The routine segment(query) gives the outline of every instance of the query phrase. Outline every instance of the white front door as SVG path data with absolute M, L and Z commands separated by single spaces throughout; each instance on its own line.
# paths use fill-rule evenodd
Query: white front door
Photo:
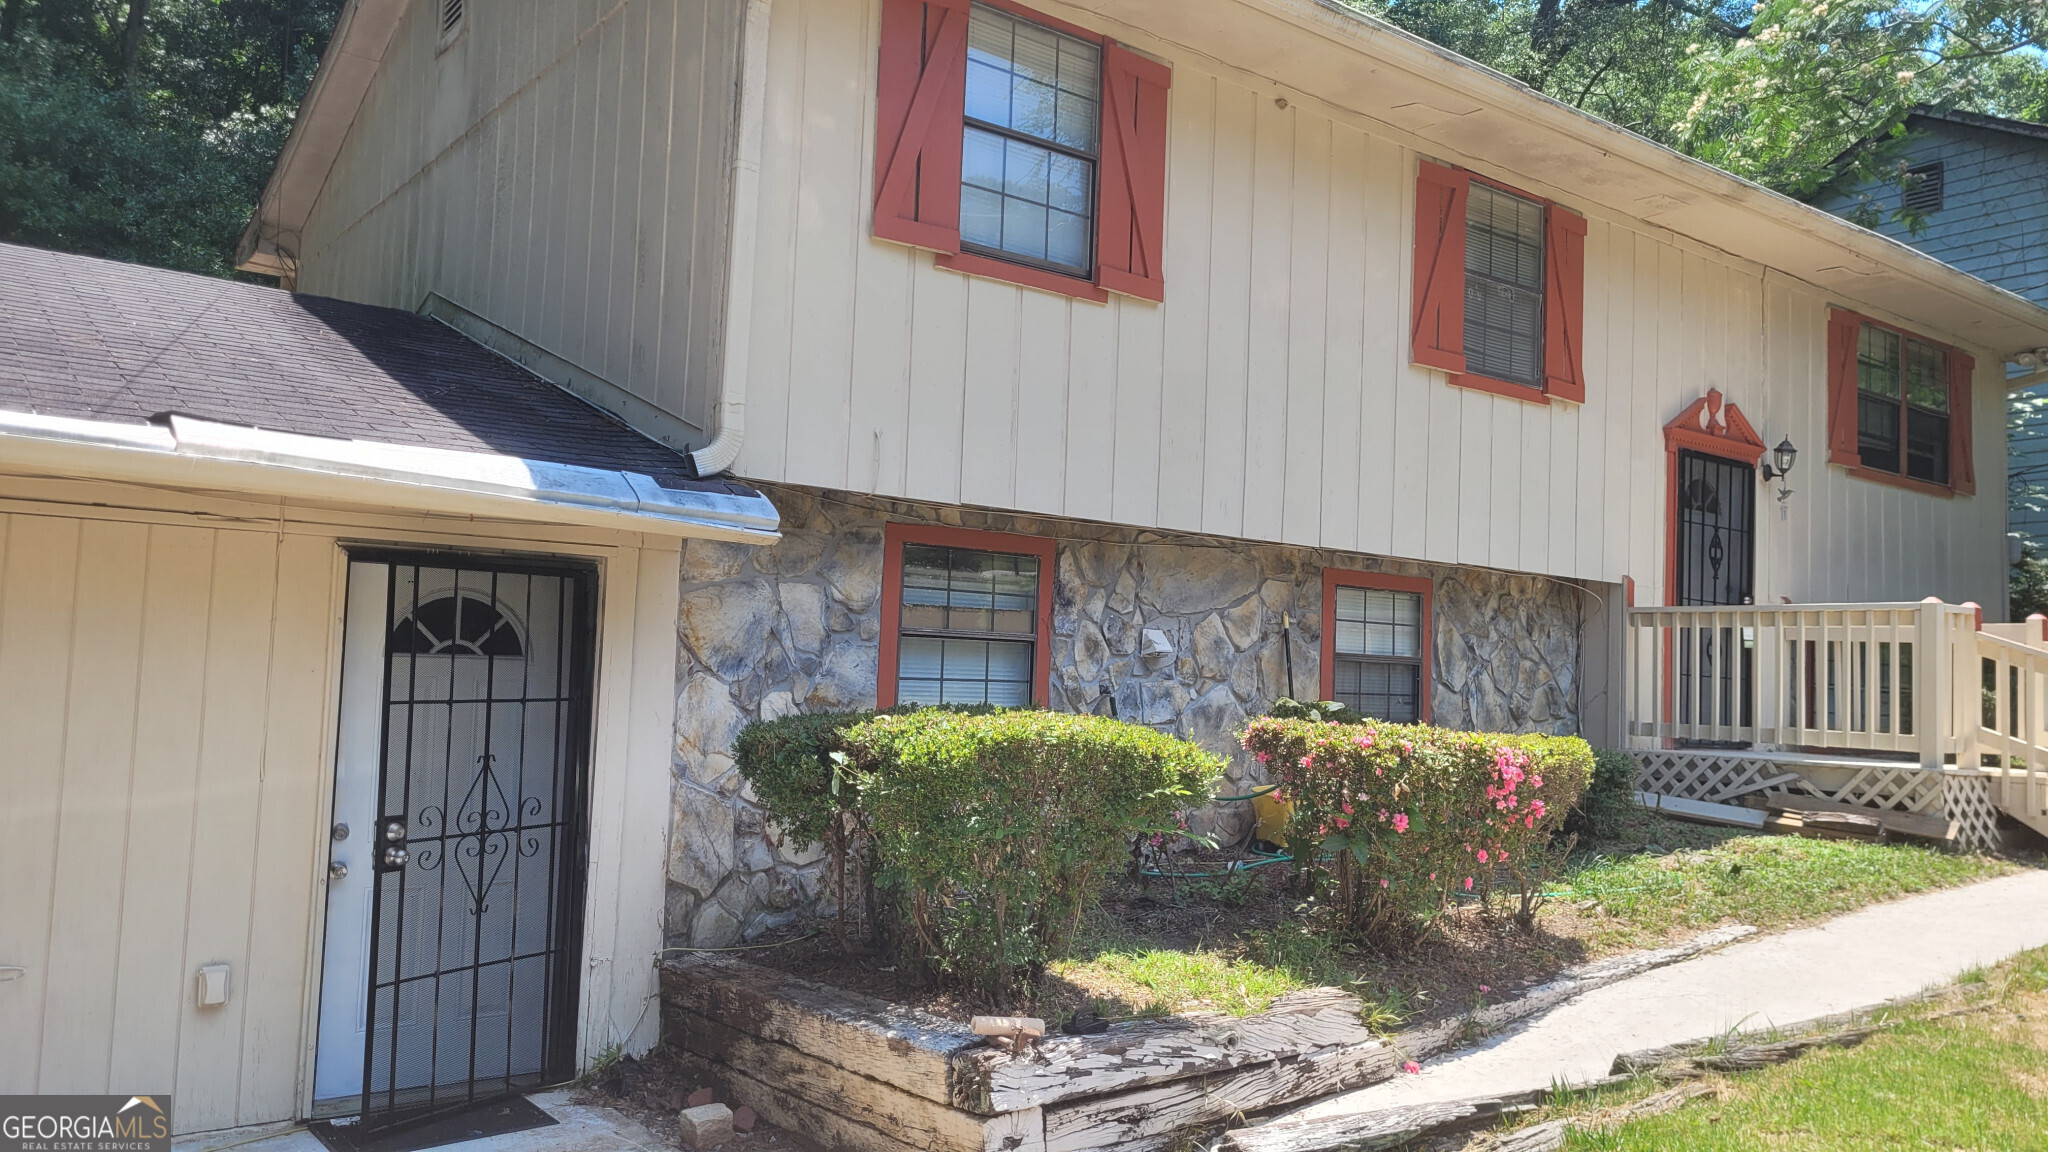
M 389 570 L 383 563 L 350 564 L 344 636 L 333 824 L 331 831 L 328 900 L 315 1075 L 314 1116 L 354 1113 L 360 1107 L 365 1055 L 371 919 L 373 904 L 382 711 L 378 701 L 384 689 Z

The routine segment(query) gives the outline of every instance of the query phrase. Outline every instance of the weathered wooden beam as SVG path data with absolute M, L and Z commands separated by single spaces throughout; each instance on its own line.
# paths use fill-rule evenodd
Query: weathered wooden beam
M 1944 816 L 1926 813 L 1903 812 L 1779 791 L 1743 797 L 1742 802 L 1747 806 L 1802 813 L 1836 812 L 1875 818 L 1882 822 L 1885 831 L 1921 839 L 1948 841 L 1954 838 L 1955 823 Z
M 1095 1149 L 1140 1149 L 1167 1145 L 1178 1132 L 1227 1120 L 1235 1115 L 1356 1088 L 1386 1079 L 1397 1071 L 1400 1060 L 1384 1042 L 1369 1040 L 1216 1073 L 1195 1076 L 1045 1109 L 1045 1147 L 1048 1152 L 1088 1152 Z
M 961 1071 L 956 1058 L 987 1043 L 962 1025 L 870 997 L 824 986 L 718 954 L 693 953 L 661 964 L 660 979 L 664 1000 L 675 1008 L 724 1025 L 759 1039 L 772 1041 L 827 1060 L 840 1067 L 941 1104 L 954 1103 L 972 1087 L 954 1088 Z
M 779 1043 L 758 1039 L 728 1025 L 681 1010 L 673 1014 L 667 1039 L 671 1044 L 730 1068 L 877 1131 L 897 1142 L 937 1152 L 1036 1152 L 1044 1148 L 1042 1117 L 1036 1108 L 989 1117 L 964 1111 L 839 1067 L 834 1063 Z M 739 1103 L 754 1103 L 741 1094 Z
M 784 1087 L 766 1082 L 721 1064 L 716 1070 L 730 1096 L 753 1108 L 762 1118 L 790 1132 L 798 1133 L 815 1144 L 841 1152 L 925 1152 L 920 1145 L 903 1142 L 815 1103 Z
M 1240 1152 L 1369 1152 L 1395 1148 L 1428 1134 L 1448 1128 L 1490 1122 L 1510 1113 L 1493 1102 L 1456 1101 L 1403 1106 L 1389 1109 L 1310 1120 L 1272 1123 L 1229 1133 L 1230 1146 Z
M 955 1102 L 981 1110 L 1001 1112 L 1074 1100 L 1304 1055 L 1320 1049 L 1370 1043 L 1375 1037 L 1361 1021 L 1358 997 L 1332 988 L 1303 990 L 1277 999 L 1266 1012 L 1243 1017 L 1204 1014 L 1119 1025 L 1095 1036 L 1051 1038 L 1016 1053 L 987 1049 L 959 1053 L 955 1084 L 964 1091 Z

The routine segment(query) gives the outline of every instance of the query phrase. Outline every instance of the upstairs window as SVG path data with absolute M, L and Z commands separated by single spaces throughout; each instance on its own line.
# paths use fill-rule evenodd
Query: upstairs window
M 1366 716 L 1402 723 L 1426 722 L 1429 717 L 1431 584 L 1427 580 L 1370 573 L 1327 570 L 1325 578 L 1321 690 L 1324 698 L 1341 703 Z
M 1894 478 L 1926 489 L 1966 493 L 1974 491 L 1968 416 L 1973 359 L 1961 351 L 1854 313 L 1838 310 L 1830 318 L 1830 462 L 1847 466 L 1855 473 L 1874 479 Z
M 885 535 L 884 616 L 877 698 L 883 708 L 897 704 L 989 704 L 1022 708 L 1045 702 L 1049 668 L 1051 543 L 1042 539 L 937 527 L 891 524 Z
M 1414 363 L 1447 371 L 1452 383 L 1541 404 L 1555 399 L 1584 402 L 1583 326 L 1585 218 L 1560 206 L 1455 169 L 1423 161 L 1417 183 L 1411 357 Z
M 961 200 L 961 237 L 963 249 L 1035 263 L 1082 277 L 1089 277 L 1099 119 L 1101 47 L 976 4 L 969 21 Z
M 1153 300 L 1162 300 L 1168 68 L 1089 30 L 997 0 L 882 0 L 874 185 L 874 236 L 936 251 L 941 266 L 1100 302 L 1111 291 Z
M 1543 383 L 1543 329 L 1544 205 L 1475 181 L 1467 200 L 1464 348 L 1468 371 L 1541 390 Z

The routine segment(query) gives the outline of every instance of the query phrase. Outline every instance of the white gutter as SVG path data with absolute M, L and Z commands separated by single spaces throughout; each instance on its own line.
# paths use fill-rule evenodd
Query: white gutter
M 779 540 L 779 514 L 764 496 L 664 489 L 646 475 L 472 452 L 328 438 L 262 430 L 172 415 L 168 427 L 86 420 L 0 411 L 0 468 L 40 468 L 67 476 L 360 503 L 432 514 L 599 527 L 678 537 L 698 537 L 764 545 Z
M 685 456 L 693 476 L 708 477 L 728 470 L 738 458 L 743 438 L 759 207 L 759 179 L 762 148 L 771 0 L 747 0 L 741 49 L 738 125 L 731 174 L 732 209 L 727 266 L 726 315 L 720 397 L 716 406 L 714 439 Z

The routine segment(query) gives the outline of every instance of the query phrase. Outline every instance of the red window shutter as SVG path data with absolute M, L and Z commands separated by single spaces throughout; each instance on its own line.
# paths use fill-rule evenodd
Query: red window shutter
M 1468 174 L 1423 160 L 1417 183 L 1414 267 L 1414 311 L 1411 338 L 1411 360 L 1415 363 L 1461 374 L 1465 372 L 1464 319 L 1466 207 L 1470 184 Z
M 1103 288 L 1156 301 L 1163 300 L 1162 241 L 1165 204 L 1168 68 L 1112 42 L 1103 45 L 1104 99 L 1101 109 L 1101 129 L 1098 220 L 1097 283 Z
M 1833 309 L 1829 314 L 1827 363 L 1829 463 L 1859 467 L 1857 399 L 1857 354 L 1862 318 L 1857 314 Z
M 1547 266 L 1545 298 L 1545 392 L 1553 398 L 1583 403 L 1586 395 L 1583 347 L 1585 217 L 1552 204 L 1546 212 L 1545 259 Z
M 959 200 L 969 0 L 882 0 L 876 148 L 874 236 L 948 253 L 959 251 Z
M 1584 216 L 1551 204 L 1546 213 L 1546 238 L 1545 349 L 1546 393 L 1555 398 L 1583 403 L 1586 392 L 1583 349 L 1584 255 L 1587 226 Z
M 1952 490 L 1959 494 L 1974 495 L 1972 379 L 1974 372 L 1974 357 L 1952 348 L 1948 354 L 1950 375 L 1949 390 L 1950 412 L 1950 478 Z

